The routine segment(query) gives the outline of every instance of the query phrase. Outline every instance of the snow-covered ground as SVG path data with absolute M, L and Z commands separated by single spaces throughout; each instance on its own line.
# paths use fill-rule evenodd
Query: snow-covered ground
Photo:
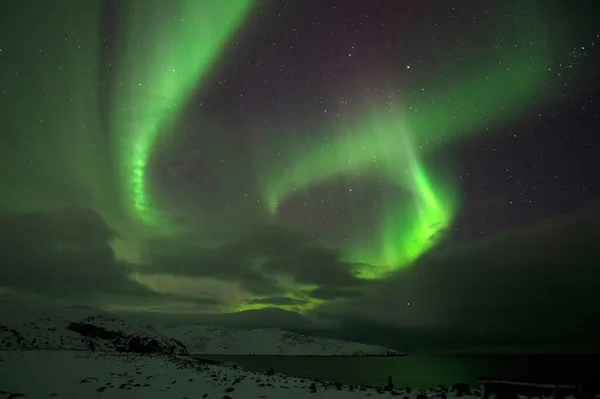
M 184 325 L 162 328 L 158 329 L 162 334 L 173 337 L 182 342 L 192 354 L 282 355 L 301 356 L 399 356 L 403 354 L 388 348 L 352 342 L 336 340 L 289 332 L 275 328 L 261 328 L 246 330 L 238 330 L 228 329 L 212 325 L 198 324 L 194 325 Z
M 249 371 L 233 366 L 200 364 L 188 358 L 159 355 L 143 355 L 120 353 L 44 350 L 6 350 L 0 352 L 0 398 L 47 398 L 51 397 L 84 399 L 91 398 L 139 398 L 150 399 L 154 398 L 169 399 L 215 398 L 222 399 L 283 398 L 289 399 L 322 397 L 331 398 L 345 398 L 379 396 L 374 388 L 344 386 L 289 377 L 279 374 L 268 375 Z M 442 398 L 442 390 L 403 390 L 393 393 L 405 399 Z M 450 398 L 457 396 L 451 391 L 445 397 Z M 462 399 L 470 399 L 469 394 Z

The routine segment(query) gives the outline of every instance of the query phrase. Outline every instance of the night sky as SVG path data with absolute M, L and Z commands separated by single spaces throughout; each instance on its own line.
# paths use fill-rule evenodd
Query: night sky
M 235 319 L 245 326 L 272 324 L 291 329 L 424 351 L 600 349 L 600 225 L 600 8 L 596 0 L 549 1 L 401 0 L 103 0 L 5 0 L 0 3 L 0 295 L 3 299 L 39 304 L 78 304 L 94 306 L 151 322 Z

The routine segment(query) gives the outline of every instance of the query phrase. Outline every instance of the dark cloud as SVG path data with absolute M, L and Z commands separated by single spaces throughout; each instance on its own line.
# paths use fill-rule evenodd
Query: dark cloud
M 255 262 L 248 255 L 229 246 L 212 249 L 203 248 L 195 244 L 195 240 L 190 238 L 183 240 L 179 237 L 172 240 L 154 240 L 147 245 L 144 256 L 145 262 L 139 271 L 150 273 L 167 273 L 182 276 L 209 277 L 231 282 L 238 282 L 242 288 L 256 295 L 275 295 L 283 293 L 283 289 L 271 276 L 266 276 Z
M 249 310 L 231 313 L 196 313 L 156 312 L 124 311 L 116 312 L 121 316 L 145 324 L 159 324 L 163 325 L 186 324 L 195 324 L 200 323 L 218 325 L 226 328 L 241 329 L 248 329 L 266 327 L 271 327 L 280 328 L 285 330 L 302 332 L 317 331 L 315 324 L 301 314 L 293 311 L 288 311 L 273 307 L 254 310 Z
M 333 287 L 319 287 L 311 291 L 310 295 L 314 298 L 325 300 L 339 299 L 344 298 L 356 298 L 364 296 L 365 294 L 364 292 L 354 289 L 343 288 Z
M 0 251 L 2 255 L 2 266 L 0 270 L 0 287 L 11 287 L 20 292 L 32 292 L 53 297 L 83 301 L 104 300 L 108 303 L 117 301 L 134 302 L 157 300 L 183 300 L 201 304 L 215 304 L 215 298 L 188 298 L 158 293 L 138 283 L 130 278 L 130 269 L 127 264 L 116 260 L 110 243 L 117 235 L 96 212 L 83 208 L 73 207 L 61 209 L 55 212 L 17 213 L 0 213 Z
M 299 299 L 286 297 L 282 297 L 278 296 L 279 297 L 267 297 L 254 299 L 247 301 L 247 304 L 263 304 L 277 306 L 303 305 L 309 302 L 306 300 Z
M 500 229 L 499 233 L 475 241 L 446 233 L 451 245 L 437 247 L 409 267 L 398 271 L 385 280 L 356 282 L 348 272 L 351 266 L 340 261 L 335 253 L 318 247 L 309 239 L 279 234 L 274 236 L 262 233 L 236 243 L 237 254 L 249 253 L 255 256 L 270 254 L 263 266 L 268 273 L 289 273 L 298 282 L 319 284 L 311 293 L 310 297 L 332 301 L 308 313 L 306 319 L 285 327 L 294 331 L 385 345 L 407 351 L 492 351 L 515 346 L 541 349 L 592 347 L 600 345 L 600 312 L 596 304 L 600 302 L 600 252 L 597 248 L 597 239 L 600 235 L 600 206 L 591 206 L 583 211 L 542 221 L 521 229 Z M 236 323 L 228 326 L 251 327 L 265 325 L 263 311 L 248 311 L 239 313 L 215 316 L 218 324 Z M 275 306 L 290 303 L 279 295 L 257 301 Z M 282 310 L 276 317 L 269 319 L 275 326 Z M 314 323 L 316 319 L 327 323 Z M 262 268 L 256 271 L 262 276 Z
M 248 310 L 232 313 L 208 314 L 198 315 L 196 319 L 204 322 L 232 328 L 252 328 L 268 326 L 292 330 L 301 329 L 311 325 L 311 322 L 302 314 L 292 311 L 288 311 L 273 307 L 270 307 L 257 310 Z
M 340 253 L 315 246 L 311 247 L 298 249 L 290 255 L 277 258 L 273 258 L 265 263 L 265 270 L 272 272 L 284 273 L 292 275 L 297 283 L 309 284 L 313 284 L 338 287 L 346 287 L 359 285 L 363 281 L 355 277 L 351 272 L 352 264 L 344 262 L 340 260 Z
M 266 227 L 245 235 L 231 243 L 220 246 L 216 249 L 199 248 L 196 241 L 192 236 L 183 241 L 181 237 L 171 240 L 153 241 L 147 246 L 145 255 L 146 263 L 143 270 L 150 272 L 165 272 L 187 276 L 200 276 L 238 282 L 241 287 L 256 295 L 275 296 L 282 296 L 284 288 L 279 286 L 275 276 L 283 275 L 292 277 L 297 284 L 312 284 L 329 288 L 350 288 L 362 285 L 363 281 L 355 277 L 351 272 L 353 265 L 342 261 L 338 252 L 320 247 L 312 238 L 293 231 Z
M 261 297 L 248 303 L 277 306 L 302 304 L 309 300 L 288 298 L 274 279 L 277 274 L 289 275 L 298 283 L 316 285 L 309 297 L 331 301 L 301 317 L 296 313 L 273 309 L 219 315 L 185 316 L 190 319 L 237 327 L 277 325 L 297 331 L 386 345 L 408 351 L 462 350 L 485 347 L 494 348 L 512 345 L 598 345 L 600 333 L 600 252 L 597 248 L 597 239 L 600 235 L 600 205 L 573 214 L 546 220 L 522 229 L 505 230 L 477 241 L 462 239 L 450 245 L 435 248 L 410 267 L 400 270 L 383 281 L 359 281 L 349 271 L 353 265 L 342 262 L 336 252 L 319 247 L 312 239 L 287 231 L 268 229 L 245 235 L 233 243 L 214 250 L 195 249 L 191 237 L 186 245 L 182 240 L 153 242 L 148 251 L 146 271 L 210 277 L 236 282 Z M 0 285 L 24 291 L 78 299 L 92 296 L 123 304 L 139 304 L 140 298 L 154 311 L 147 316 L 167 311 L 163 304 L 184 299 L 200 308 L 221 305 L 218 300 L 208 297 L 187 298 L 158 294 L 130 279 L 128 267 L 114 259 L 109 243 L 116 235 L 98 215 L 88 210 L 74 208 L 52 213 L 0 214 L 1 247 L 4 258 L 0 276 Z
M 528 229 L 508 231 L 470 245 L 463 244 L 438 254 L 434 253 L 422 259 L 415 265 L 409 278 L 411 286 L 410 294 L 431 307 L 441 321 L 464 324 L 477 317 L 479 328 L 496 332 L 507 328 L 507 322 L 529 327 L 529 325 L 554 329 L 579 329 L 578 320 L 588 320 L 594 299 L 600 299 L 600 268 L 600 256 L 596 246 L 600 225 L 600 208 L 594 207 L 578 213 L 541 222 Z M 568 325 L 552 326 L 565 316 L 573 319 Z M 500 320 L 505 323 L 497 325 Z
M 50 213 L 0 213 L 0 243 L 4 266 L 0 270 L 0 281 L 2 285 L 13 286 L 20 289 L 49 293 L 54 293 L 125 292 L 133 291 L 144 292 L 141 288 L 126 278 L 121 267 L 117 264 L 109 244 L 115 234 L 97 214 L 88 210 L 79 208 L 69 208 Z
M 459 244 L 427 254 L 408 269 L 400 271 L 385 281 L 376 282 L 372 294 L 362 299 L 327 305 L 316 311 L 320 315 L 335 319 L 344 325 L 344 332 L 354 331 L 358 338 L 366 327 L 381 324 L 388 326 L 383 330 L 394 331 L 397 346 L 425 347 L 524 344 L 599 343 L 600 323 L 600 254 L 596 241 L 600 234 L 600 207 L 596 206 L 577 213 L 543 221 L 526 229 L 506 231 L 479 241 Z

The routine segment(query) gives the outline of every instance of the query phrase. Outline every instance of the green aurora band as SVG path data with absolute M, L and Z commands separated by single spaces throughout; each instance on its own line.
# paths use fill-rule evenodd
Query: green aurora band
M 427 171 L 418 156 L 410 131 L 402 117 L 395 114 L 385 120 L 375 117 L 369 118 L 362 129 L 361 134 L 343 138 L 341 132 L 337 137 L 337 145 L 329 147 L 324 146 L 307 153 L 308 157 L 290 165 L 284 173 L 291 178 L 286 182 L 299 184 L 285 186 L 290 195 L 335 177 L 347 175 L 360 175 L 366 179 L 376 176 L 398 188 L 398 193 L 388 193 L 380 210 L 383 214 L 379 234 L 368 234 L 367 238 L 358 237 L 358 242 L 353 241 L 349 248 L 345 248 L 346 261 L 357 264 L 356 275 L 362 278 L 376 278 L 400 266 L 407 265 L 435 244 L 435 238 L 451 224 L 456 208 L 456 192 L 449 188 L 447 179 L 443 182 L 433 178 Z M 270 190 L 266 199 L 270 211 L 275 217 L 281 199 Z M 406 202 L 406 192 L 411 200 Z
M 348 251 L 347 261 L 359 265 L 354 271 L 358 277 L 371 279 L 380 277 L 396 268 L 408 265 L 433 246 L 438 238 L 451 224 L 456 208 L 456 197 L 454 192 L 440 182 L 434 181 L 418 159 L 417 154 L 410 142 L 408 129 L 398 134 L 405 137 L 404 145 L 398 149 L 400 153 L 397 158 L 404 156 L 406 166 L 396 171 L 396 185 L 405 189 L 410 195 L 411 201 L 388 194 L 384 199 L 382 208 L 383 216 L 378 236 L 368 237 L 363 245 L 356 245 Z M 389 174 L 394 170 L 388 169 L 385 173 Z
M 128 3 L 125 37 L 121 41 L 122 64 L 117 66 L 117 77 L 114 92 L 114 106 L 111 117 L 111 130 L 117 139 L 118 169 L 117 173 L 124 187 L 124 200 L 126 209 L 139 221 L 148 226 L 169 230 L 168 219 L 151 200 L 151 193 L 147 182 L 148 164 L 161 136 L 168 132 L 186 102 L 217 61 L 229 39 L 251 10 L 252 0 L 238 0 L 231 2 L 208 0 L 180 0 L 169 2 L 157 0 L 137 0 Z M 159 14 L 161 21 L 157 26 L 156 19 Z
M 309 143 L 294 143 L 287 152 L 279 150 L 282 163 L 275 168 L 272 163 L 265 169 L 261 169 L 263 199 L 270 214 L 275 218 L 281 204 L 287 199 L 312 187 L 338 177 L 376 174 L 380 180 L 394 184 L 412 193 L 413 205 L 390 198 L 384 201 L 382 221 L 377 239 L 346 248 L 347 260 L 357 264 L 356 275 L 365 278 L 376 278 L 388 272 L 408 265 L 434 245 L 440 235 L 450 224 L 457 208 L 457 189 L 449 187 L 449 181 L 439 182 L 432 178 L 423 164 L 424 155 L 442 146 L 471 134 L 485 132 L 488 126 L 495 125 L 526 111 L 537 93 L 550 90 L 553 76 L 551 55 L 554 48 L 545 40 L 550 24 L 537 18 L 527 19 L 524 12 L 513 26 L 504 26 L 502 31 L 506 49 L 495 49 L 490 53 L 467 58 L 461 74 L 461 67 L 453 78 L 444 77 L 444 85 L 429 81 L 423 90 L 412 89 L 401 101 L 404 107 L 385 105 L 367 111 L 358 121 L 335 127 L 333 133 Z

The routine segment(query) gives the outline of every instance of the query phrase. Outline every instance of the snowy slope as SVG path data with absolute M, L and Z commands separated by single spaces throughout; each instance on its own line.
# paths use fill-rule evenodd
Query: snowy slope
M 376 397 L 382 390 L 364 386 L 352 386 L 290 377 L 280 374 L 267 374 L 248 371 L 237 367 L 202 364 L 189 359 L 163 356 L 143 356 L 134 354 L 35 350 L 31 351 L 0 351 L 0 398 L 46 398 L 50 397 L 83 399 L 94 398 L 152 399 L 213 398 L 242 399 L 246 398 L 287 399 L 312 398 L 357 398 Z M 452 399 L 459 396 L 463 399 L 474 399 L 481 396 L 480 392 L 469 390 L 466 394 L 456 392 L 452 389 L 437 388 L 433 389 L 402 389 L 391 393 L 404 399 Z M 383 376 L 382 385 L 386 382 Z
M 246 330 L 234 330 L 206 324 L 197 324 L 193 325 L 183 325 L 161 328 L 160 331 L 165 335 L 172 336 L 185 344 L 191 354 L 222 354 L 255 355 L 326 356 L 398 356 L 403 354 L 394 350 L 383 347 L 329 339 L 307 335 L 293 333 L 274 328 L 261 328 Z
M 113 351 L 126 352 L 174 354 L 183 355 L 187 354 L 186 348 L 178 341 L 170 337 L 166 337 L 151 328 L 132 325 L 105 312 L 90 308 L 80 307 L 58 308 L 34 308 L 15 303 L 5 302 L 0 302 L 0 349 L 59 349 Z

